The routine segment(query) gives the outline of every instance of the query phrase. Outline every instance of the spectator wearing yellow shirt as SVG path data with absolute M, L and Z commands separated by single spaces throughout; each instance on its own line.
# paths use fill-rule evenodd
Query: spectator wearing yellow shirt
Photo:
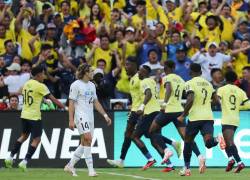
M 167 15 L 169 19 L 169 22 L 172 23 L 176 23 L 176 22 L 180 23 L 181 21 L 182 15 L 183 17 L 183 9 L 185 9 L 187 5 L 187 0 L 183 0 L 183 1 L 180 7 L 177 7 L 175 3 L 175 0 L 165 0 L 167 11 L 168 12 Z
M 97 29 L 102 20 L 103 17 L 102 17 L 100 8 L 98 4 L 94 4 L 91 8 L 89 19 L 90 23 Z
M 136 4 L 136 14 L 131 17 L 131 25 L 135 28 L 139 29 L 139 31 L 142 27 L 143 22 L 145 21 L 146 9 L 146 2 L 142 0 L 138 0 Z
M 6 38 L 6 29 L 4 25 L 0 23 L 0 55 L 4 54 L 5 52 L 4 42 L 7 40 L 9 40 L 7 36 Z
M 79 13 L 80 17 L 87 17 L 85 16 L 89 17 L 91 13 L 91 7 L 93 7 L 94 3 L 94 1 L 92 0 L 80 0 L 79 5 Z

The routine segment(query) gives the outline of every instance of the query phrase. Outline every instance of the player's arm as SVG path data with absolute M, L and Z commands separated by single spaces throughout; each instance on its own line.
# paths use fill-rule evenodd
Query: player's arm
M 69 128 L 72 130 L 74 130 L 75 125 L 74 122 L 74 114 L 75 110 L 74 101 L 75 100 L 69 99 L 69 105 L 68 109 L 69 113 Z
M 250 99 L 247 99 L 243 101 L 240 107 L 240 110 L 249 110 L 250 108 Z
M 171 96 L 172 91 L 171 82 L 166 82 L 165 85 L 166 92 L 165 95 L 164 102 L 161 107 L 161 109 L 165 109 L 168 102 Z
M 142 113 L 143 115 L 143 111 L 145 107 L 145 106 L 150 100 L 152 97 L 152 93 L 150 89 L 151 88 L 147 88 L 144 93 L 145 95 L 145 97 L 143 101 L 143 104 L 141 104 L 137 112 L 137 114 L 141 115 Z
M 99 99 L 95 99 L 94 102 L 94 106 L 97 111 L 101 114 L 102 114 L 106 121 L 109 127 L 111 125 L 112 121 L 111 119 L 107 114 L 98 100 Z
M 49 99 L 61 109 L 65 109 L 65 106 L 51 94 L 49 94 L 45 96 L 48 100 Z
M 187 99 L 184 109 L 184 111 L 178 118 L 179 121 L 183 121 L 186 116 L 188 115 L 189 111 L 192 107 L 194 100 L 194 93 L 193 91 L 189 91 L 187 94 Z

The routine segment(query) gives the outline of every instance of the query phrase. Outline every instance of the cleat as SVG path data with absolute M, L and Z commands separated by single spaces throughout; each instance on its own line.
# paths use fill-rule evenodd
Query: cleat
M 72 167 L 68 164 L 64 167 L 64 171 L 70 173 L 71 175 L 77 177 L 75 176 L 79 176 L 76 174 L 76 171 L 74 167 Z
M 179 173 L 180 176 L 191 176 L 191 172 L 190 169 L 183 168 Z
M 170 172 L 175 170 L 174 167 L 167 167 L 162 170 L 160 171 L 163 172 Z
M 98 175 L 94 170 L 93 172 L 89 172 L 88 176 L 91 177 L 97 177 Z
M 235 160 L 233 159 L 229 161 L 225 171 L 228 172 L 232 170 L 235 163 Z
M 218 135 L 218 138 L 217 136 L 219 143 L 220 147 L 223 151 L 226 147 L 226 144 L 224 139 L 222 135 Z
M 176 144 L 177 145 L 173 146 L 176 152 L 177 152 L 178 157 L 179 159 L 182 154 L 182 149 L 181 142 L 176 142 Z
M 161 163 L 161 164 L 165 164 L 173 154 L 173 152 L 172 151 L 167 149 L 164 155 L 164 157 Z
M 241 164 L 237 164 L 239 165 L 235 168 L 234 173 L 241 173 L 239 172 L 245 168 L 245 167 L 244 163 L 239 163 Z
M 206 165 L 205 164 L 206 160 L 205 157 L 201 156 L 199 159 L 199 170 L 200 174 L 203 174 L 204 173 L 206 169 Z
M 156 163 L 156 160 L 151 160 L 153 161 L 148 161 L 146 165 L 142 168 L 142 170 L 146 170 L 152 166 Z
M 27 167 L 25 163 L 24 164 L 22 160 L 18 165 L 18 168 L 22 170 L 23 172 L 27 171 Z
M 124 167 L 124 163 L 120 160 L 113 160 L 107 159 L 107 163 L 114 167 L 123 168 Z
M 5 161 L 5 167 L 8 168 L 12 168 L 13 164 L 13 160 L 9 159 L 5 159 L 4 163 Z

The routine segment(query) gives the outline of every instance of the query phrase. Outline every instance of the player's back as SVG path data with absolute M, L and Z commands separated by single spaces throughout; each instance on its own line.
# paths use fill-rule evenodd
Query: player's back
M 158 99 L 157 90 L 157 86 L 155 80 L 151 78 L 146 78 L 142 80 L 140 84 L 140 90 L 141 94 L 138 95 L 142 97 L 142 100 L 144 100 L 145 95 L 145 91 L 148 89 L 150 89 L 152 94 L 152 96 L 148 103 L 145 106 L 144 113 L 145 115 L 149 114 L 153 112 L 160 111 L 160 107 Z M 142 101 L 141 103 L 143 103 Z
M 211 107 L 211 100 L 214 90 L 210 82 L 209 82 L 205 79 L 201 77 L 195 77 L 186 83 L 185 88 L 187 93 L 192 92 L 194 93 L 194 101 L 192 106 L 189 112 L 189 119 L 190 121 L 205 120 L 213 120 L 213 115 Z
M 23 102 L 23 106 L 22 110 L 21 117 L 22 118 L 30 120 L 41 120 L 41 114 L 40 107 L 44 96 L 49 94 L 50 93 L 48 89 L 44 84 L 39 82 L 36 80 L 31 79 L 25 83 L 22 90 Z
M 140 80 L 137 72 L 130 80 L 130 84 L 129 86 L 130 88 L 130 92 L 132 100 L 132 106 L 131 111 L 137 111 L 139 107 L 142 102 L 142 99 L 140 95 L 139 96 L 140 92 L 140 84 L 141 80 Z
M 217 93 L 218 95 L 221 99 L 222 115 L 222 119 L 221 123 L 224 124 L 238 126 L 239 124 L 239 112 L 241 104 L 248 99 L 245 92 L 243 90 L 236 86 L 231 84 L 228 84 L 218 89 Z
M 171 95 L 169 99 L 166 107 L 165 112 L 170 113 L 177 112 L 181 112 L 183 111 L 183 107 L 181 102 L 182 98 L 183 90 L 184 90 L 185 82 L 181 77 L 175 74 L 169 74 L 163 78 L 164 87 L 166 87 L 166 83 L 170 83 L 171 85 Z

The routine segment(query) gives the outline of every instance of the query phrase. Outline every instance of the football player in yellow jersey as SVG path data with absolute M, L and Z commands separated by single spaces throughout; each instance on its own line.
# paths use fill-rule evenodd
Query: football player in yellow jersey
M 183 113 L 183 108 L 181 100 L 182 100 L 182 96 L 184 88 L 185 82 L 182 78 L 174 73 L 175 69 L 175 64 L 174 62 L 169 60 L 165 62 L 164 66 L 164 70 L 166 75 L 163 79 L 163 83 L 166 89 L 165 97 L 164 102 L 161 107 L 161 111 L 154 120 L 150 128 L 150 133 L 156 133 L 160 131 L 165 126 L 172 122 L 173 122 L 179 133 L 182 139 L 184 139 L 186 127 L 186 123 L 184 122 L 180 122 L 176 119 Z M 162 141 L 160 136 L 158 136 L 158 141 L 165 153 L 163 160 L 163 162 L 167 161 L 167 160 L 171 155 L 166 148 L 167 148 L 164 142 Z M 192 150 L 196 155 L 199 159 L 200 164 L 203 164 L 204 158 L 201 154 L 196 144 L 195 141 L 192 147 Z M 178 157 L 180 157 L 180 156 L 182 152 L 181 146 L 180 144 L 176 144 Z
M 218 89 L 217 94 L 221 101 L 222 113 L 222 118 L 221 122 L 222 126 L 222 130 L 223 136 L 225 140 L 226 146 L 225 150 L 228 156 L 229 160 L 226 170 L 226 172 L 227 172 L 231 171 L 234 165 L 236 160 L 238 165 L 234 171 L 235 173 L 239 173 L 245 166 L 240 157 L 237 148 L 234 143 L 234 135 L 236 130 L 239 125 L 239 111 L 241 106 L 245 104 L 249 105 L 249 100 L 245 92 L 234 84 L 234 83 L 237 79 L 237 75 L 234 71 L 230 71 L 225 74 L 225 78 L 227 83 L 228 84 Z
M 127 75 L 131 77 L 129 87 L 132 100 L 132 106 L 130 114 L 128 118 L 127 125 L 125 132 L 125 135 L 121 151 L 120 160 L 112 160 L 108 159 L 107 162 L 111 165 L 115 167 L 123 167 L 124 165 L 124 161 L 128 150 L 131 144 L 132 139 L 132 135 L 139 118 L 139 116 L 137 113 L 137 111 L 142 101 L 142 99 L 140 95 L 140 84 L 141 80 L 140 80 L 137 72 L 138 68 L 137 64 L 137 60 L 134 56 L 129 56 L 126 60 L 125 67 L 127 74 Z M 146 147 L 144 146 L 143 148 L 139 148 L 145 156 L 145 157 L 149 159 L 152 158 L 152 157 Z
M 205 145 L 209 149 L 217 145 L 220 140 L 220 144 L 224 143 L 223 142 L 223 137 L 219 137 L 215 138 L 213 136 L 214 127 L 213 115 L 211 107 L 211 99 L 215 100 L 216 98 L 213 87 L 208 81 L 201 77 L 202 72 L 201 71 L 201 65 L 194 63 L 190 67 L 190 74 L 192 78 L 191 80 L 187 82 L 185 86 L 185 90 L 187 94 L 187 101 L 185 106 L 184 111 L 178 118 L 179 122 L 183 122 L 185 117 L 188 115 L 189 116 L 189 120 L 187 125 L 186 130 L 184 141 L 184 153 L 183 151 L 185 165 L 183 169 L 180 173 L 181 176 L 191 176 L 190 166 L 190 162 L 192 154 L 192 148 L 196 135 L 200 132 L 203 137 Z M 204 173 L 206 168 L 204 160 L 202 165 L 201 163 L 199 169 L 200 173 Z
M 27 163 L 31 158 L 40 142 L 42 133 L 42 126 L 40 106 L 42 102 L 44 97 L 49 98 L 53 102 L 60 108 L 65 109 L 64 105 L 59 101 L 51 94 L 46 86 L 42 83 L 44 79 L 45 74 L 44 73 L 44 69 L 40 66 L 36 66 L 38 67 L 33 68 L 31 73 L 33 78 L 25 83 L 22 89 L 23 101 L 23 108 L 21 114 L 22 127 L 22 131 L 21 135 L 17 140 L 13 148 L 9 157 L 5 160 L 5 164 L 7 168 L 11 168 L 13 163 L 13 159 L 16 153 L 18 153 L 20 149 L 23 142 L 26 141 L 30 134 L 32 139 L 26 155 L 24 160 L 19 163 L 18 167 L 25 172 Z

